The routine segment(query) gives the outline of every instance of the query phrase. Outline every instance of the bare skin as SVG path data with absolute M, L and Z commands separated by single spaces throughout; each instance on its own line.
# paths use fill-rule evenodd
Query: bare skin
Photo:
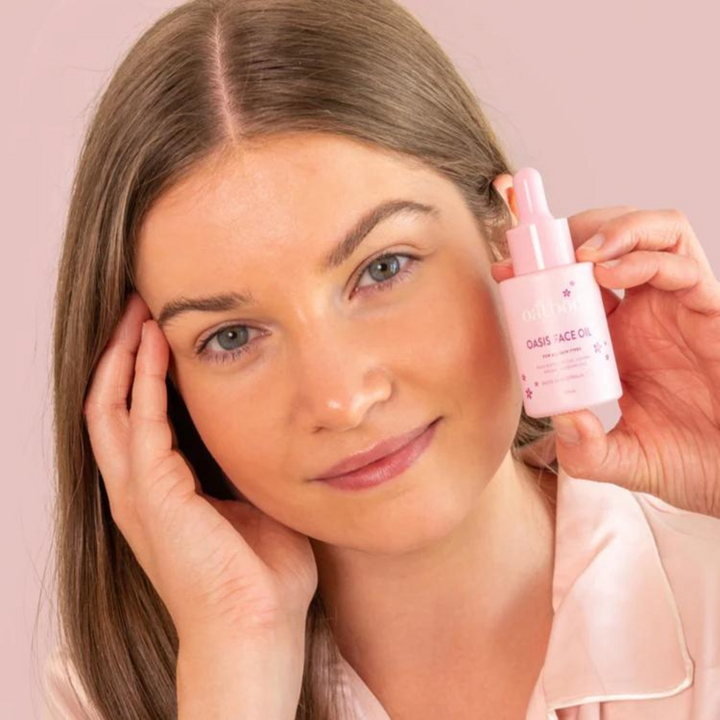
M 268 515 L 310 538 L 317 565 L 320 591 L 331 614 L 340 649 L 393 718 L 485 717 L 503 720 L 520 719 L 544 656 L 551 619 L 554 519 L 528 468 L 509 455 L 522 404 L 486 243 L 457 188 L 444 176 L 350 139 L 298 133 L 247 146 L 227 162 L 209 163 L 174 188 L 152 208 L 139 239 L 136 273 L 138 290 L 156 319 L 170 300 L 231 291 L 251 291 L 257 306 L 177 315 L 161 328 L 170 350 L 170 374 L 209 450 L 244 497 Z M 341 492 L 311 479 L 345 456 L 442 416 L 433 443 L 409 470 L 386 484 L 361 492 Z M 397 215 L 379 224 L 347 260 L 326 274 L 316 270 L 319 261 L 363 212 L 387 199 L 409 199 L 439 209 L 433 214 Z M 397 258 L 402 281 L 380 292 L 372 290 L 383 283 L 367 271 L 372 258 Z M 210 337 L 209 352 L 230 361 L 217 364 L 197 356 L 193 348 Z M 230 360 L 231 347 L 242 346 L 242 327 L 248 328 L 248 351 Z M 512 177 L 503 174 L 494 183 L 505 198 Z M 234 329 L 221 343 L 217 331 Z
M 554 530 L 553 508 L 536 506 L 533 498 L 509 474 L 497 475 L 483 493 L 483 502 L 477 506 L 462 527 L 432 548 L 399 557 L 378 557 L 356 552 L 342 554 L 335 548 L 320 549 L 313 543 L 319 562 L 321 591 L 326 602 L 338 615 L 334 628 L 343 654 L 393 718 L 469 717 L 502 720 L 523 720 L 532 690 L 543 663 L 552 622 L 552 586 Z M 554 499 L 556 487 L 554 476 L 546 473 L 540 480 L 547 494 Z

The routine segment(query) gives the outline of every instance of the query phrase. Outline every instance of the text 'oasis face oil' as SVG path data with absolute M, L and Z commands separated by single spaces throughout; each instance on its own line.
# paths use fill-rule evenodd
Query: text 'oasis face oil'
M 532 168 L 523 168 L 512 177 L 519 224 L 506 232 L 515 276 L 498 283 L 516 364 L 522 386 L 524 407 L 527 415 L 537 418 L 575 411 L 617 399 L 623 395 L 600 288 L 594 276 L 594 263 L 577 262 L 567 218 L 554 218 L 549 211 L 540 173 Z

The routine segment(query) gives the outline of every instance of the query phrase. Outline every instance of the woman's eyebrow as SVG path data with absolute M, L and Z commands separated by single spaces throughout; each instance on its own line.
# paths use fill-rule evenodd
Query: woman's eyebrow
M 378 224 L 391 217 L 403 213 L 439 216 L 440 212 L 438 207 L 424 203 L 403 199 L 392 199 L 383 202 L 364 213 L 345 235 L 324 257 L 319 264 L 318 271 L 324 273 L 338 267 L 350 257 L 361 243 Z M 180 315 L 191 311 L 210 312 L 222 312 L 258 304 L 252 293 L 232 291 L 203 297 L 189 298 L 179 296 L 164 305 L 158 317 L 157 322 L 161 328 Z
M 401 213 L 414 214 L 426 214 L 439 215 L 439 209 L 435 206 L 410 200 L 395 199 L 385 201 L 365 212 L 339 243 L 326 255 L 318 268 L 319 272 L 326 272 L 339 266 L 352 255 L 355 250 L 376 225 L 390 217 Z

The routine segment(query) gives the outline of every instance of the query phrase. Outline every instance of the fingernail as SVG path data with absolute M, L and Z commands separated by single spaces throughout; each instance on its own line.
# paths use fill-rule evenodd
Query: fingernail
M 583 249 L 588 250 L 595 250 L 599 249 L 605 240 L 604 235 L 600 234 L 596 234 L 584 243 L 578 247 L 578 251 Z
M 144 321 L 142 325 L 141 332 L 141 342 L 144 338 L 144 337 L 146 326 L 147 321 Z
M 555 416 L 552 421 L 555 429 L 556 434 L 564 444 L 572 445 L 579 444 L 580 440 L 580 434 L 573 420 L 565 417 Z
M 621 262 L 622 258 L 618 258 L 616 259 L 608 260 L 598 264 L 606 268 L 610 268 L 614 267 Z

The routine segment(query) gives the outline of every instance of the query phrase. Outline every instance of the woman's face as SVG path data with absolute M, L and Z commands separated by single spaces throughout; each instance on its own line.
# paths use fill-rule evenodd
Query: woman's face
M 205 445 L 232 482 L 249 501 L 284 524 L 312 538 L 335 545 L 386 552 L 401 551 L 445 534 L 466 516 L 507 455 L 517 426 L 522 400 L 506 338 L 486 243 L 458 189 L 439 173 L 357 141 L 329 134 L 295 133 L 257 141 L 227 162 L 206 165 L 176 186 L 155 204 L 142 227 L 136 264 L 137 289 L 158 321 L 166 307 L 180 309 L 185 301 L 219 295 L 243 297 L 247 302 L 204 301 L 205 307 L 169 314 L 162 328 L 170 348 L 170 374 Z M 345 457 L 431 421 L 442 416 L 431 445 L 406 472 L 372 489 L 345 492 L 313 479 Z M 335 247 L 369 210 L 390 202 L 407 209 L 387 214 L 342 259 Z

